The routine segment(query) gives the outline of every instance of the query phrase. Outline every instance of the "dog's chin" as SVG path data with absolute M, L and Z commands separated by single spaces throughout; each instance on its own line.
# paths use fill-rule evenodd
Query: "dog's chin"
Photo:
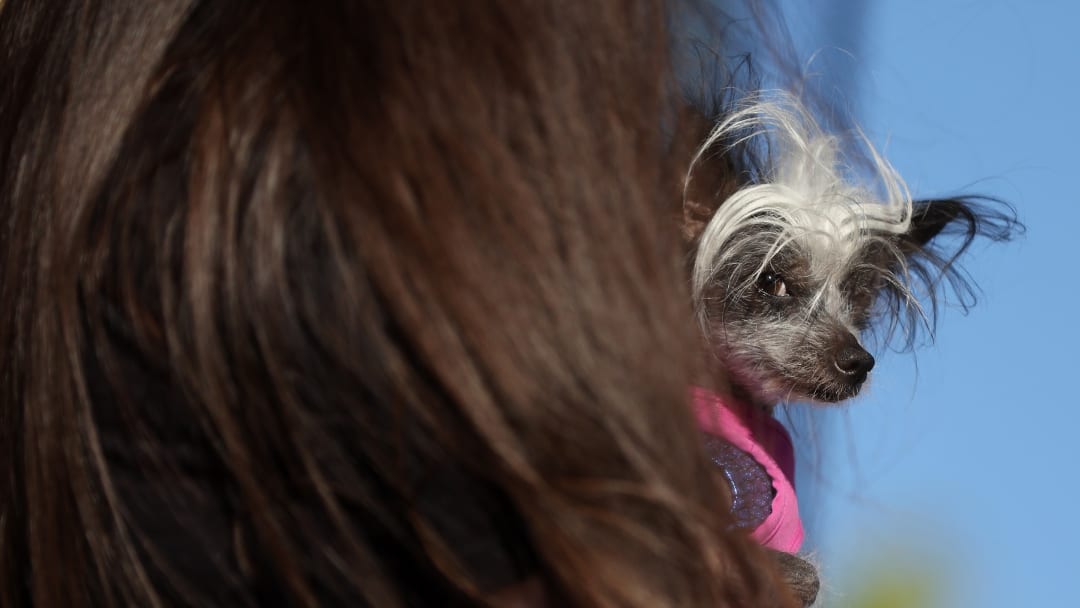
M 763 403 L 774 404 L 784 402 L 788 403 L 807 402 L 828 405 L 838 404 L 855 397 L 861 392 L 864 382 L 854 383 L 832 382 L 812 384 L 808 383 L 798 383 L 792 384 L 789 379 L 786 385 L 782 381 L 762 382 L 758 391 L 750 391 L 756 394 L 757 400 Z
M 852 398 L 856 396 L 860 393 L 863 383 L 853 384 L 836 384 L 831 383 L 823 385 L 819 385 L 815 387 L 806 395 L 808 400 L 820 403 L 829 404 L 836 404 Z
M 841 403 L 858 395 L 865 383 L 866 377 L 857 382 L 831 381 L 796 381 L 782 374 L 763 373 L 759 369 L 757 374 L 733 373 L 731 379 L 737 393 L 762 406 L 770 406 L 782 403 L 808 402 L 829 405 Z

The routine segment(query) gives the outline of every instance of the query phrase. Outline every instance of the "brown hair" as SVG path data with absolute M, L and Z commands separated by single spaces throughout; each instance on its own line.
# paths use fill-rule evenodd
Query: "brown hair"
M 539 581 L 546 603 L 606 606 L 786 606 L 760 550 L 729 530 L 724 499 L 712 481 L 684 397 L 694 366 L 693 332 L 679 267 L 677 234 L 656 224 L 675 191 L 660 127 L 671 88 L 663 5 L 583 0 L 290 2 L 5 0 L 0 18 L 0 418 L 0 604 L 13 605 L 344 603 L 376 606 L 473 604 L 520 581 Z

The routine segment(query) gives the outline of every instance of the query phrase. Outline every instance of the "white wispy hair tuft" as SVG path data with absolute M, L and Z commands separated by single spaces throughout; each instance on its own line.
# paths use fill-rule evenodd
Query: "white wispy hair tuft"
M 719 270 L 746 256 L 745 245 L 762 246 L 760 237 L 772 240 L 757 272 L 764 271 L 773 255 L 791 243 L 805 250 L 819 277 L 842 273 L 858 262 L 851 255 L 871 240 L 878 240 L 888 249 L 896 249 L 887 236 L 907 232 L 911 223 L 913 203 L 907 187 L 895 170 L 858 129 L 846 140 L 823 131 L 811 115 L 792 95 L 780 91 L 758 93 L 718 123 L 693 158 L 685 180 L 684 198 L 704 156 L 711 153 L 725 154 L 741 148 L 756 159 L 757 172 L 746 176 L 748 183 L 724 200 L 701 234 L 692 271 L 692 291 L 700 316 L 707 308 L 701 305 L 706 289 Z M 899 274 L 904 275 L 904 256 L 897 249 L 895 257 Z M 899 286 L 908 282 L 890 272 L 889 280 Z M 862 154 L 856 158 L 870 162 L 855 163 L 849 151 Z M 751 227 L 756 237 L 740 238 Z M 918 306 L 913 296 L 907 304 Z

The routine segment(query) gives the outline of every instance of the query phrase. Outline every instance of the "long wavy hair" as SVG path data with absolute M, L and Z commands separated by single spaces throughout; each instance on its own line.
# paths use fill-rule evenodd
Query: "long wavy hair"
M 5 0 L 0 11 L 0 601 L 5 606 L 337 604 L 381 606 L 437 605 L 736 606 L 789 605 L 760 549 L 730 530 L 726 499 L 715 483 L 685 401 L 695 365 L 694 333 L 675 232 L 657 225 L 679 182 L 661 126 L 672 101 L 666 6 L 658 1 L 541 0 L 453 2 L 406 0 L 301 3 L 289 1 Z

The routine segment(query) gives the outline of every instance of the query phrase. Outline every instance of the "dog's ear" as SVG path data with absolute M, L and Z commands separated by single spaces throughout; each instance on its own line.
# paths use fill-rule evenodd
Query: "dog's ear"
M 978 212 L 969 200 L 962 198 L 947 198 L 914 201 L 910 229 L 901 236 L 901 244 L 906 253 L 921 250 L 951 225 L 962 234 L 974 233 L 979 224 Z
M 909 258 L 916 257 L 932 258 L 944 271 L 980 236 L 995 242 L 1007 241 L 1024 231 L 1024 227 L 1017 219 L 1014 209 L 1002 200 L 978 196 L 957 197 L 919 200 L 913 203 L 911 224 L 908 231 L 899 237 L 901 251 Z M 934 243 L 944 234 L 956 237 L 949 243 Z
M 721 143 L 716 144 L 703 152 L 691 169 L 690 163 L 708 137 L 714 123 L 696 109 L 687 108 L 680 115 L 673 145 L 674 153 L 681 161 L 681 174 L 683 181 L 679 184 L 685 188 L 680 194 L 679 221 L 684 241 L 689 244 L 697 240 L 723 201 L 740 188 L 739 171 Z

